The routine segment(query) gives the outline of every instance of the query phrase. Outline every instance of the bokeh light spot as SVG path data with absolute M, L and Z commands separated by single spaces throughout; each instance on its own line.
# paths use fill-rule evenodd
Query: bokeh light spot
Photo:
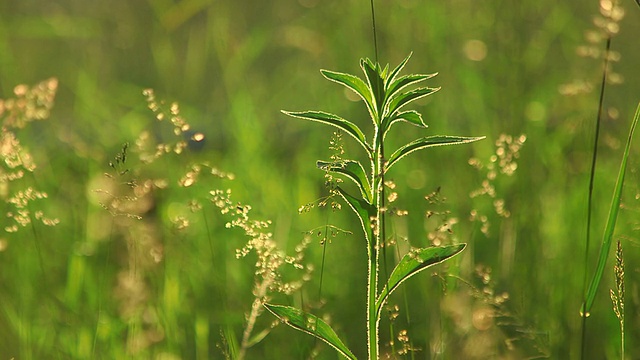
M 467 58 L 473 61 L 481 61 L 485 59 L 487 55 L 487 45 L 482 41 L 473 39 L 468 41 L 464 44 L 463 51 Z

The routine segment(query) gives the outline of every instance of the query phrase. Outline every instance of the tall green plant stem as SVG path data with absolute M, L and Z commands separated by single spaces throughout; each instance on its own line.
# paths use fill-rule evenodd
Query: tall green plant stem
M 374 232 L 374 236 L 368 245 L 368 270 L 369 274 L 368 278 L 367 317 L 367 324 L 369 359 L 377 359 L 379 348 L 379 317 L 377 313 L 376 301 L 378 296 L 379 253 L 384 241 L 385 207 L 384 186 L 385 164 L 383 136 L 381 132 L 377 131 L 375 135 L 373 155 L 370 160 L 372 165 L 371 184 L 374 184 L 373 201 L 376 207 L 376 215 Z M 381 123 L 378 118 L 377 123 Z
M 374 156 L 370 159 L 372 163 L 371 183 L 374 187 L 373 199 L 377 209 L 375 226 L 374 237 L 368 245 L 368 284 L 367 307 L 367 325 L 368 341 L 369 359 L 377 359 L 379 344 L 379 317 L 377 313 L 376 304 L 378 293 L 378 272 L 379 268 L 378 259 L 378 251 L 380 250 L 381 240 L 384 241 L 384 214 L 383 210 L 384 206 L 384 151 L 383 142 L 384 136 L 378 131 L 378 127 L 375 127 L 376 131 L 374 135 L 374 147 L 375 151 Z M 372 29 L 376 64 L 378 63 L 378 52 L 376 30 L 374 1 L 371 0 Z M 380 124 L 380 118 L 374 120 L 374 123 Z
M 367 317 L 368 348 L 369 354 L 369 359 L 377 359 L 378 347 L 378 329 L 379 320 L 376 313 L 376 309 L 375 305 L 377 296 L 378 269 L 377 250 L 373 244 L 369 244 L 368 276 Z

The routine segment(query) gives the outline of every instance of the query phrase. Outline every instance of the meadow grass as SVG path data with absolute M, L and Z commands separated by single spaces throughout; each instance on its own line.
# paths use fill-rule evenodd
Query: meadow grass
M 351 1 L 339 3 L 302 0 L 270 2 L 98 3 L 63 2 L 61 6 L 34 2 L 8 2 L 0 5 L 0 83 L 2 142 L 0 268 L 0 357 L 22 359 L 88 359 L 303 358 L 336 359 L 334 351 L 323 342 L 295 336 L 290 327 L 274 326 L 273 317 L 254 304 L 270 280 L 268 271 L 257 274 L 260 255 L 252 250 L 238 260 L 235 253 L 257 238 L 281 260 L 281 284 L 296 284 L 290 295 L 277 286 L 267 290 L 271 302 L 308 310 L 328 322 L 359 358 L 367 355 L 365 299 L 366 261 L 352 213 L 325 206 L 298 215 L 295 211 L 311 200 L 328 196 L 321 171 L 313 163 L 336 152 L 327 146 L 332 134 L 286 118 L 279 110 L 322 106 L 364 125 L 368 113 L 351 103 L 354 94 L 330 91 L 317 73 L 319 67 L 356 73 L 358 58 L 373 54 L 368 3 Z M 602 109 L 598 160 L 594 178 L 591 233 L 604 230 L 628 122 L 637 104 L 636 63 L 640 13 L 633 2 L 619 4 L 626 10 L 609 53 L 603 50 L 606 39 L 591 22 L 608 3 L 538 1 L 526 3 L 423 2 L 403 0 L 376 4 L 379 55 L 397 65 L 410 50 L 414 52 L 406 71 L 438 70 L 439 95 L 416 102 L 434 133 L 487 134 L 487 140 L 465 148 L 418 153 L 393 166 L 386 192 L 400 195 L 390 204 L 396 213 L 388 218 L 389 260 L 398 260 L 411 244 L 421 247 L 459 241 L 469 245 L 452 266 L 412 278 L 391 297 L 380 324 L 380 353 L 403 358 L 578 358 L 584 344 L 584 358 L 638 358 L 637 301 L 632 295 L 637 282 L 639 187 L 637 146 L 631 148 L 615 236 L 624 248 L 626 299 L 608 260 L 582 341 L 579 310 L 583 297 L 583 273 L 592 268 L 599 243 L 590 241 L 587 266 L 583 257 L 590 159 L 593 153 L 593 118 L 597 110 L 602 58 L 607 53 L 615 68 Z M 389 138 L 391 149 L 416 136 L 415 127 L 397 127 Z M 359 154 L 357 145 L 344 135 L 345 154 Z M 624 299 L 624 325 L 621 308 L 603 288 L 613 288 L 617 299 Z M 155 106 L 142 91 L 156 88 Z M 217 195 L 231 202 L 221 207 L 211 200 Z M 256 220 L 260 228 L 244 228 Z

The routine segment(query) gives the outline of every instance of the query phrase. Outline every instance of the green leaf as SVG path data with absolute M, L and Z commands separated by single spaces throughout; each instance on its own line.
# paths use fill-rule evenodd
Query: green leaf
M 385 97 L 388 103 L 390 98 L 391 99 L 396 96 L 398 92 L 402 90 L 408 86 L 431 78 L 437 75 L 437 73 L 432 74 L 412 74 L 401 77 L 389 85 L 386 91 Z
M 385 171 L 389 169 L 401 158 L 415 151 L 430 147 L 450 145 L 471 143 L 485 138 L 484 136 L 480 137 L 469 137 L 438 135 L 436 136 L 431 136 L 418 139 L 401 147 L 392 154 L 388 159 Z
M 360 145 L 369 153 L 372 151 L 369 145 L 367 144 L 365 136 L 358 126 L 349 121 L 342 118 L 334 114 L 321 111 L 314 111 L 292 112 L 282 110 L 282 113 L 294 117 L 328 124 L 334 126 L 343 130 L 357 140 Z
M 388 100 L 395 96 L 397 92 L 412 84 L 420 82 L 431 78 L 437 75 L 437 73 L 429 74 L 412 74 L 398 77 L 399 72 L 402 70 L 408 61 L 412 54 L 410 53 L 389 75 L 385 82 L 385 105 L 389 105 Z
M 372 205 L 365 201 L 354 197 L 349 194 L 341 188 L 337 187 L 338 192 L 356 214 L 359 219 L 364 233 L 367 241 L 367 245 L 370 245 L 374 238 L 373 232 L 373 228 L 371 220 L 376 217 L 376 208 Z M 368 246 L 369 252 L 371 247 Z
M 366 172 L 360 161 L 350 160 L 342 160 L 344 161 L 335 162 L 317 161 L 317 167 L 325 171 L 335 172 L 346 176 L 356 184 L 360 190 L 363 198 L 370 204 L 372 203 L 373 196 L 371 192 L 371 187 L 368 180 Z
M 466 244 L 455 245 L 417 249 L 412 250 L 403 257 L 393 270 L 387 282 L 381 293 L 376 300 L 376 312 L 379 317 L 380 311 L 388 296 L 403 282 L 417 273 L 429 267 L 442 262 L 454 256 L 462 251 L 466 246 Z
M 356 76 L 349 74 L 325 70 L 321 70 L 322 75 L 327 79 L 343 85 L 353 91 L 363 99 L 369 111 L 372 120 L 374 117 L 376 106 L 373 100 L 373 95 L 370 88 L 367 85 L 362 79 Z
M 408 111 L 400 112 L 393 118 L 392 122 L 394 122 L 398 120 L 403 120 L 412 124 L 423 128 L 427 128 L 428 127 L 424 122 L 421 114 L 418 112 L 414 110 L 410 110 Z
M 386 120 L 387 119 L 383 120 L 384 125 L 382 126 L 385 130 L 383 138 L 387 135 L 386 134 L 391 128 L 393 124 L 399 121 L 404 121 L 419 127 L 424 128 L 429 127 L 424 122 L 421 114 L 413 109 L 408 111 L 400 112 L 393 117 L 387 124 Z
M 286 324 L 298 330 L 313 336 L 325 342 L 337 350 L 340 354 L 349 359 L 356 359 L 355 355 L 352 353 L 340 339 L 335 332 L 325 321 L 314 315 L 305 312 L 296 308 L 288 306 L 276 305 L 265 303 L 264 307 Z
M 379 71 L 380 78 L 383 80 L 383 89 L 384 87 L 384 83 L 388 73 L 389 68 L 389 64 L 386 64 L 385 68 L 381 71 Z M 378 69 L 380 69 L 379 65 L 378 64 Z
M 386 79 L 385 86 L 385 92 L 388 92 L 389 86 L 391 84 L 395 81 L 397 76 L 404 67 L 412 55 L 412 52 L 411 52 L 389 75 Z
M 440 90 L 440 88 L 421 87 L 407 92 L 398 94 L 393 96 L 388 100 L 386 105 L 389 108 L 385 108 L 384 115 L 386 117 L 394 117 L 395 113 L 401 109 L 405 105 L 413 101 L 429 95 L 434 93 Z
M 609 210 L 609 214 L 604 233 L 598 261 L 595 273 L 591 281 L 583 304 L 580 313 L 584 316 L 588 316 L 594 301 L 600 281 L 601 281 L 611 245 L 621 201 L 623 184 L 632 141 L 636 126 L 640 118 L 640 103 L 639 103 L 633 120 L 631 126 L 628 137 L 618 175 L 611 204 Z
M 380 68 L 379 64 L 375 64 L 369 59 L 361 59 L 361 67 L 367 79 L 370 88 L 374 98 L 374 102 L 376 111 L 375 113 L 374 122 L 378 123 L 380 120 L 380 115 L 382 111 L 382 107 L 384 99 L 384 81 L 380 74 L 379 70 Z

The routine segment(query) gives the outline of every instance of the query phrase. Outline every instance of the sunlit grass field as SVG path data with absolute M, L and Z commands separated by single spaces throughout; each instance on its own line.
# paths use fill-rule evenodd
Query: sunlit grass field
M 336 150 L 334 133 L 321 125 L 286 117 L 280 110 L 322 109 L 336 113 L 368 130 L 371 122 L 358 97 L 321 77 L 320 68 L 361 75 L 359 59 L 375 58 L 369 1 L 275 0 L 271 1 L 151 0 L 146 2 L 68 1 L 7 1 L 0 3 L 0 115 L 2 124 L 0 182 L 0 359 L 336 359 L 340 356 L 324 343 L 280 323 L 261 306 L 263 300 L 302 308 L 327 320 L 358 358 L 366 358 L 366 250 L 357 218 L 337 199 L 327 199 L 326 173 L 316 168 L 316 159 L 329 160 Z M 381 359 L 579 359 L 613 359 L 620 358 L 621 331 L 608 290 L 615 288 L 615 244 L 582 339 L 580 314 L 585 282 L 593 273 L 631 119 L 640 98 L 640 9 L 633 1 L 619 2 L 608 24 L 601 19 L 614 4 L 607 1 L 433 1 L 401 0 L 375 2 L 379 62 L 393 66 L 413 52 L 407 73 L 439 73 L 426 85 L 443 89 L 414 105 L 430 128 L 394 127 L 389 140 L 395 147 L 424 135 L 486 136 L 486 140 L 458 147 L 442 147 L 412 154 L 388 172 L 398 195 L 386 226 L 391 251 L 400 257 L 411 248 L 467 242 L 467 249 L 451 260 L 413 277 L 392 296 L 381 323 Z M 634 139 L 614 238 L 625 249 L 625 359 L 640 358 L 640 287 L 640 144 Z M 590 243 L 586 245 L 589 180 L 606 38 L 603 25 L 612 35 L 594 187 Z M 366 156 L 350 136 L 342 136 L 342 148 L 351 159 Z

